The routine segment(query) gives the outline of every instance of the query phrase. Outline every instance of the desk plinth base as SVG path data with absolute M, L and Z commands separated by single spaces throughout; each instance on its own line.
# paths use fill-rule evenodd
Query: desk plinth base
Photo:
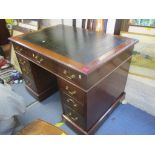
M 67 116 L 63 114 L 62 117 L 67 125 L 74 129 L 77 133 L 86 135 L 90 135 L 95 133 L 98 128 L 102 125 L 103 121 L 105 121 L 105 120 L 113 111 L 120 103 L 125 97 L 125 92 L 123 92 L 116 100 L 112 105 L 107 111 L 103 116 L 102 114 L 102 116 L 91 128 L 87 131 L 86 131 L 80 127 L 68 118 Z
M 58 87 L 56 86 L 51 87 L 43 91 L 44 92 L 38 93 L 34 92 L 31 88 L 26 85 L 27 86 L 25 86 L 29 93 L 36 99 L 40 101 L 44 100 L 45 99 L 56 92 L 57 90 L 58 92 Z

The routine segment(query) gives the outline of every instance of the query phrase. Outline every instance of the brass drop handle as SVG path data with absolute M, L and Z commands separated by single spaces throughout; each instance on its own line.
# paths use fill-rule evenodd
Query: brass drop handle
M 67 86 L 64 88 L 67 90 L 70 95 L 75 95 L 76 94 L 76 90 L 72 91 L 69 91 L 69 87 Z
M 37 54 L 34 58 L 37 60 L 38 59 L 38 55 Z
M 78 106 L 73 99 L 68 98 L 67 101 L 68 103 L 72 103 L 74 107 L 77 107 Z
M 23 60 L 23 64 L 26 64 L 26 62 L 27 61 Z
M 43 58 L 38 56 L 39 55 L 35 55 L 34 52 L 32 55 L 34 59 L 36 59 L 37 62 L 40 63 L 44 60 Z
M 19 48 L 20 53 L 23 49 L 21 48 Z
M 23 65 L 27 62 L 25 60 L 19 59 L 18 58 L 19 63 L 23 64 Z
M 39 64 L 40 63 L 45 60 L 41 57 L 39 60 Z
M 78 117 L 73 117 L 71 112 L 68 113 L 70 114 L 68 114 L 73 121 L 77 121 L 78 119 Z
M 66 69 L 65 71 L 64 69 L 63 73 L 67 76 L 66 77 L 71 80 L 75 78 L 76 76 L 74 74 L 70 75 L 69 74 Z
M 15 49 L 16 50 L 20 52 L 24 49 L 20 48 L 22 47 L 16 46 Z

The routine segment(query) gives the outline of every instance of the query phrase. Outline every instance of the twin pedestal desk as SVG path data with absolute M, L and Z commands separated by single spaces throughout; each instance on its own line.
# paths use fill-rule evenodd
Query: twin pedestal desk
M 93 134 L 102 122 L 119 103 L 123 99 L 125 94 L 124 91 L 127 79 L 132 52 L 134 45 L 137 41 L 133 39 L 105 34 L 102 32 L 94 32 L 68 26 L 59 25 L 38 31 L 10 38 L 13 44 L 23 75 L 27 89 L 30 93 L 32 95 L 39 100 L 43 100 L 59 89 L 60 90 L 63 112 L 62 117 L 68 125 L 80 134 Z

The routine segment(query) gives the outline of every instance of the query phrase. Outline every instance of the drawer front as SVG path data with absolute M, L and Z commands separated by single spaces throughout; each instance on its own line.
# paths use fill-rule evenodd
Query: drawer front
M 86 123 L 83 117 L 70 108 L 68 106 L 64 105 L 64 114 L 72 121 L 81 127 L 81 128 L 86 129 Z
M 44 68 L 49 70 L 50 71 L 55 72 L 53 73 L 57 73 L 57 63 L 53 61 L 47 57 L 44 56 L 34 51 L 28 49 L 24 47 L 14 44 L 14 50 L 15 48 L 17 55 L 18 53 L 25 56 L 27 57 L 25 58 L 27 58 L 34 62 L 40 66 Z
M 66 66 L 59 63 L 34 51 L 28 49 L 19 45 L 15 44 L 14 45 L 14 49 L 17 51 L 15 52 L 21 54 L 25 56 L 32 61 L 36 63 L 42 67 L 51 71 L 56 74 L 57 74 L 65 79 L 82 87 L 83 88 L 87 87 L 86 86 L 86 76 L 83 74 Z
M 83 105 L 74 99 L 64 93 L 62 94 L 62 98 L 63 104 L 64 104 L 70 107 L 70 108 L 74 110 L 80 114 L 84 116 L 84 105 Z
M 37 90 L 33 79 L 34 79 L 32 74 L 30 65 L 28 60 L 24 58 L 17 54 L 17 58 L 21 68 L 23 75 L 24 80 L 26 85 L 32 89 L 32 90 L 36 91 Z
M 59 78 L 58 77 L 58 82 L 60 90 L 71 97 L 76 100 L 82 104 L 84 104 L 85 96 L 85 92 L 84 91 L 80 89 L 68 82 L 64 80 L 62 80 Z
M 68 67 L 60 64 L 58 67 L 58 72 L 60 76 L 61 76 L 68 81 L 69 81 L 78 85 L 83 88 L 87 87 L 86 86 L 86 81 L 85 83 L 86 79 L 86 76 L 83 74 Z
M 19 55 L 17 53 L 17 58 L 21 68 L 23 75 L 25 75 L 32 79 L 33 79 L 33 78 L 30 65 L 27 59 L 25 59 Z

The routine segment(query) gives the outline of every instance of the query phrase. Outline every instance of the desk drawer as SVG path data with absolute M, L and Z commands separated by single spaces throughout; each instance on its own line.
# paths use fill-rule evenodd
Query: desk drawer
M 86 127 L 86 123 L 84 118 L 80 115 L 70 108 L 68 106 L 64 105 L 64 114 L 72 121 L 78 125 L 82 128 L 85 129 Z
M 53 73 L 57 73 L 57 63 L 53 61 L 47 57 L 44 56 L 36 52 L 26 48 L 19 45 L 14 44 L 14 50 L 15 48 L 17 55 L 18 53 L 24 56 L 37 64 L 42 67 L 49 70 L 50 71 L 55 72 Z
M 16 52 L 25 56 L 32 61 L 36 63 L 46 69 L 55 73 L 69 81 L 70 81 L 84 88 L 86 87 L 86 76 L 84 74 L 77 71 L 69 67 L 59 63 L 51 59 L 40 54 L 36 52 L 21 46 L 14 43 L 14 48 L 16 51 Z
M 74 99 L 75 99 L 82 104 L 84 104 L 85 96 L 85 92 L 77 87 L 66 81 L 59 78 L 58 81 L 59 86 L 60 90 Z
M 23 75 L 25 75 L 32 79 L 33 79 L 33 78 L 30 65 L 28 60 L 26 59 L 25 59 L 19 55 L 17 54 L 18 61 L 20 65 Z
M 64 65 L 60 64 L 59 64 L 58 68 L 58 72 L 60 76 L 61 76 L 68 81 L 69 81 L 76 84 L 77 85 L 83 87 L 81 88 L 85 88 L 86 81 L 85 83 L 86 79 L 86 76 L 83 74 Z
M 84 116 L 84 105 L 83 105 L 74 99 L 64 93 L 62 94 L 62 98 L 63 104 L 64 104 L 68 106 L 72 109 Z

